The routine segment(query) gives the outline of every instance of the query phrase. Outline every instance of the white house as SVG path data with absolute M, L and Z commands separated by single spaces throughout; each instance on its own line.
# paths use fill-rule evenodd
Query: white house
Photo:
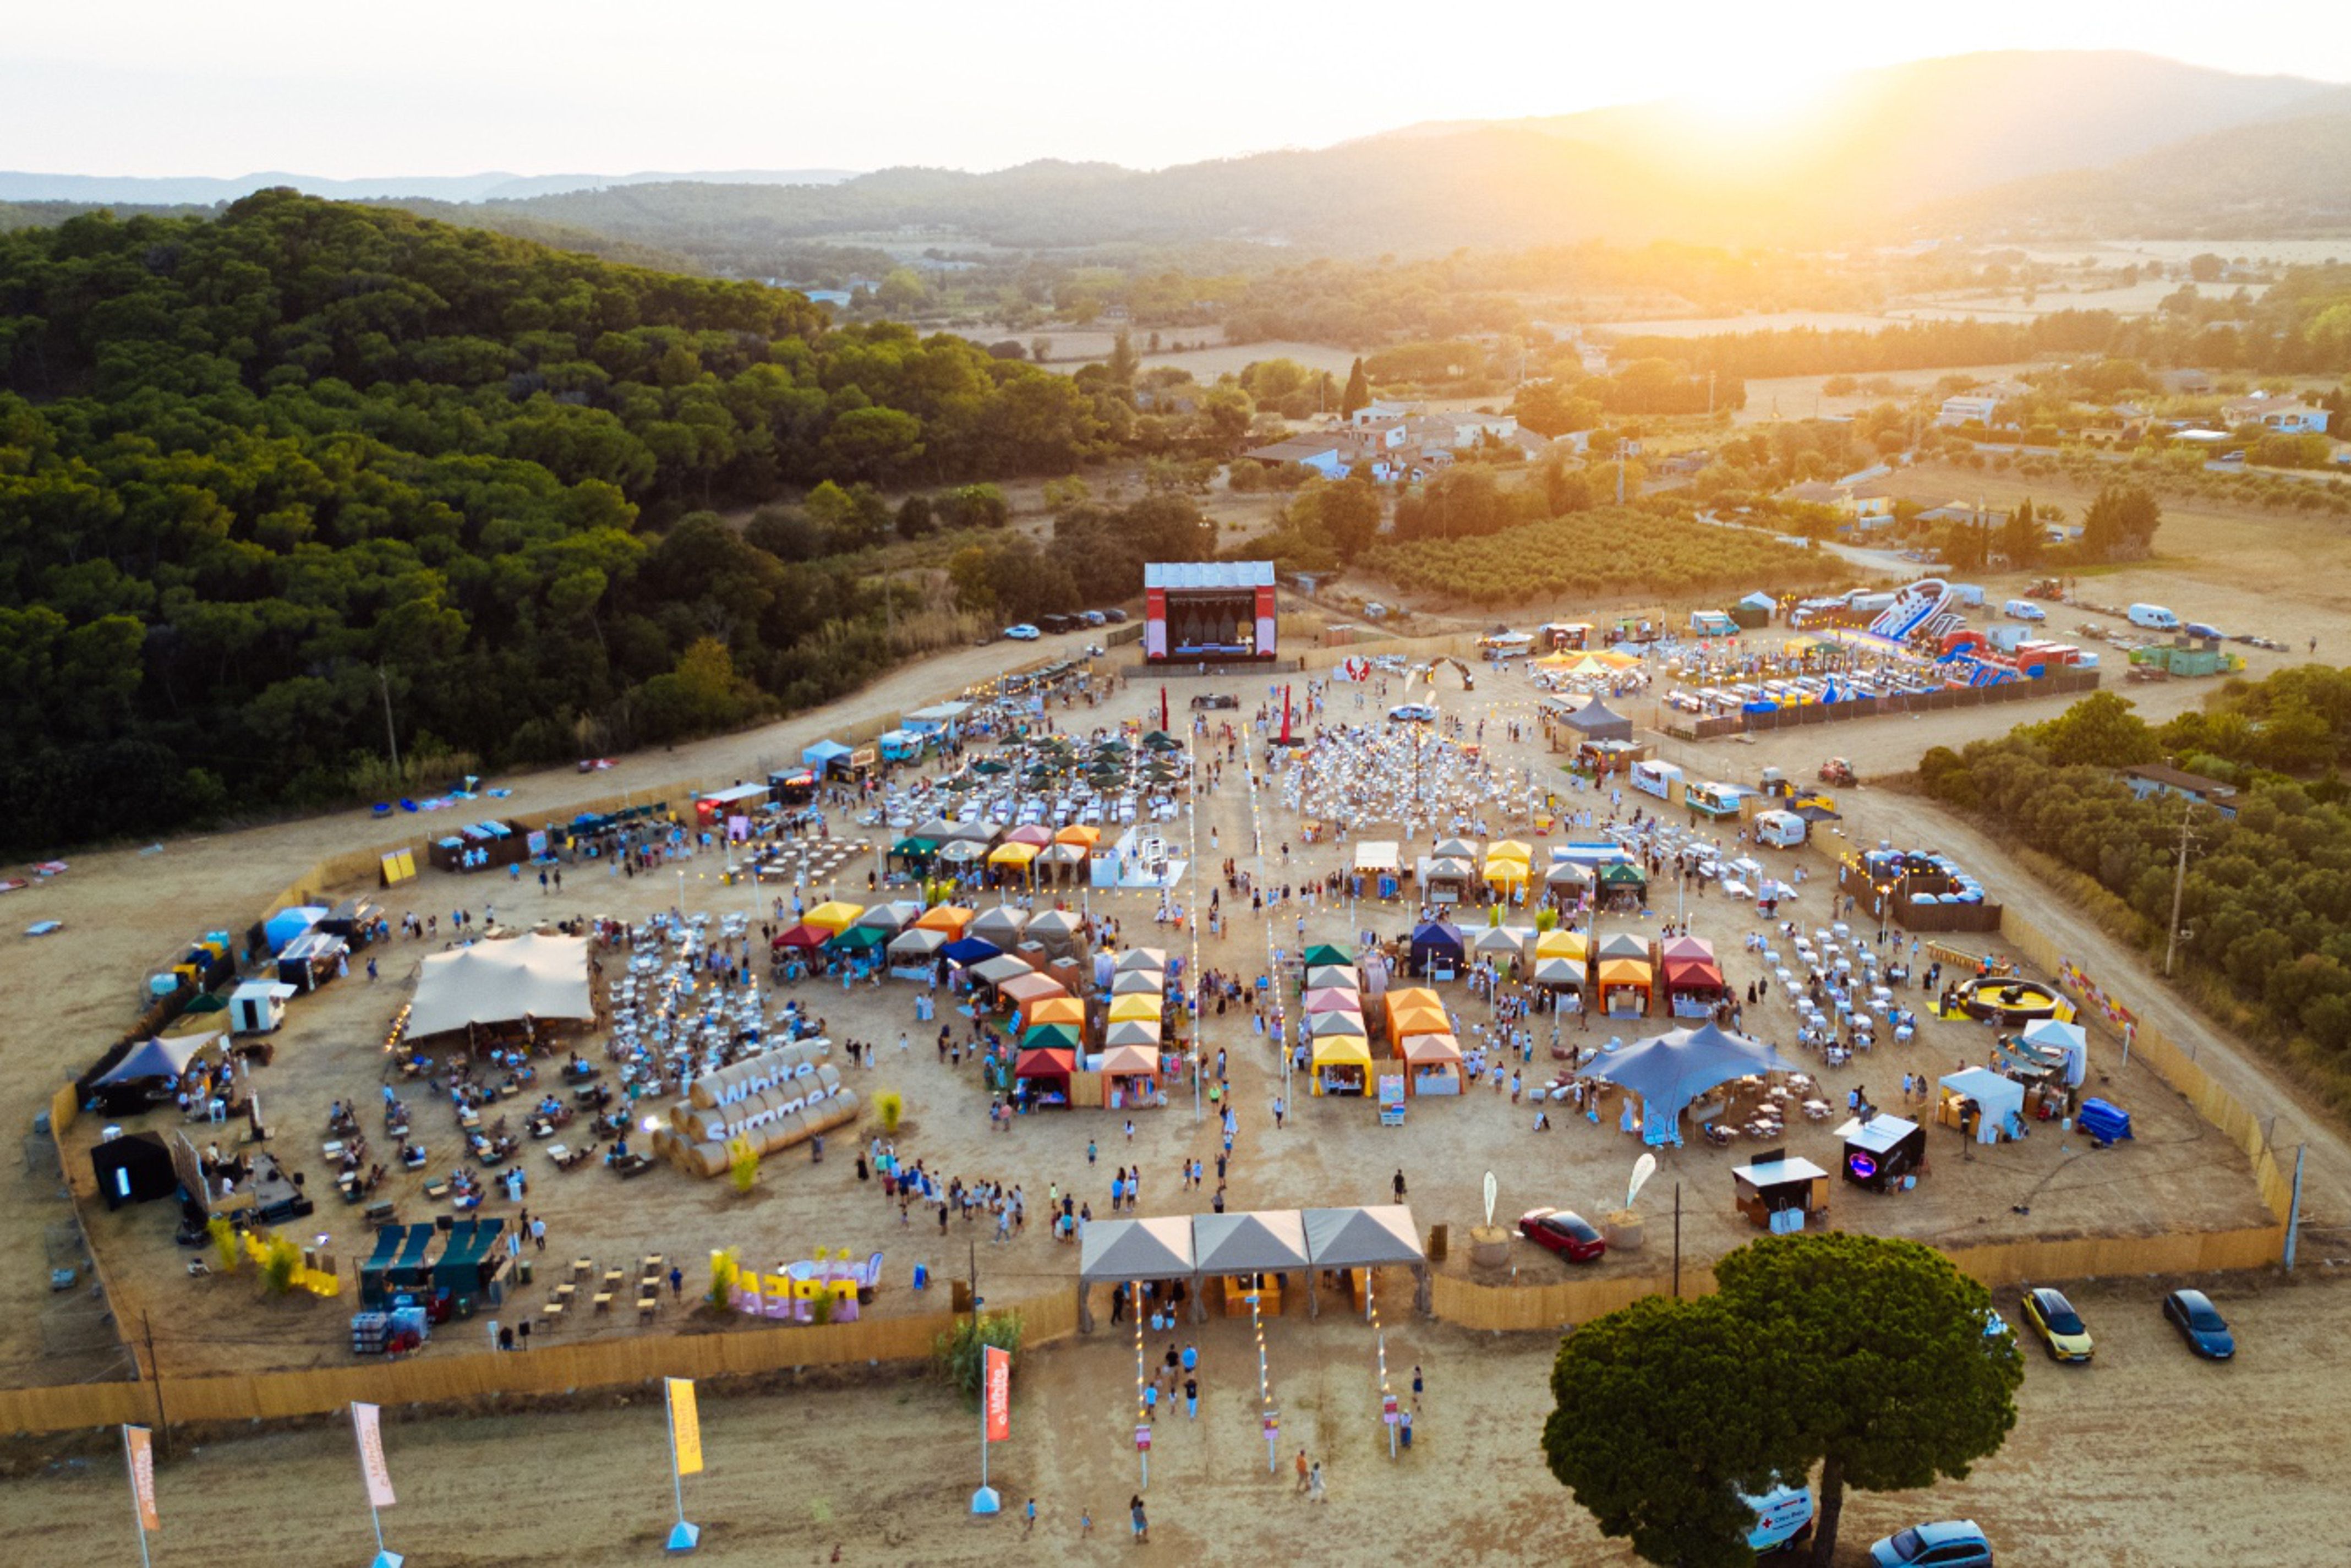
M 1944 400 L 1936 419 L 1937 425 L 1946 427 L 1958 426 L 1970 422 L 1990 425 L 2000 401 L 1998 397 L 1985 393 L 1970 393 L 1951 396 Z
M 1389 421 L 1400 421 L 1422 413 L 1426 406 L 1421 402 L 1383 399 L 1375 399 L 1353 413 L 1352 422 L 1359 427 Z
M 1894 497 L 1885 486 L 1874 481 L 1861 483 L 1809 481 L 1790 487 L 1785 495 L 1792 500 L 1830 507 L 1858 530 L 1871 530 L 1889 526 L 1894 520 Z
M 1353 456 L 1353 444 L 1332 434 L 1301 434 L 1244 453 L 1247 457 L 1267 463 L 1296 463 L 1311 468 L 1334 481 L 1346 476 Z
M 2256 423 L 2270 431 L 2282 434 L 2326 434 L 2330 412 L 2288 398 L 2272 398 L 2258 394 L 2224 402 L 2221 411 L 2224 419 L 2231 427 Z

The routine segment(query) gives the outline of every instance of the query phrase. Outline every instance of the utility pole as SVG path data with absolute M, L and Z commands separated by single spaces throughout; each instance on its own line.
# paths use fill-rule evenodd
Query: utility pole
M 1681 1183 L 1677 1180 L 1675 1185 L 1673 1264 L 1673 1294 L 1676 1301 L 1681 1298 Z
M 2185 876 L 2190 842 L 2191 806 L 2184 806 L 2180 828 L 2180 839 L 2175 877 L 2174 895 L 2171 908 L 2163 972 L 2167 979 L 2172 976 L 2184 902 Z
M 171 1454 L 171 1430 L 165 1407 L 160 1365 L 157 1360 L 151 1319 L 146 1312 L 141 1312 L 141 1332 L 146 1343 L 149 1375 L 152 1381 L 159 1434 L 162 1454 L 167 1459 Z
M 387 740 L 394 782 L 399 781 L 401 768 L 388 685 L 388 674 L 384 665 L 380 663 L 376 665 L 387 730 Z

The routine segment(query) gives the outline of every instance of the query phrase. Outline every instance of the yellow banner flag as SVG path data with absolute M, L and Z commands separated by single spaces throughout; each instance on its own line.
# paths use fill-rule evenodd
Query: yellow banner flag
M 689 1379 L 667 1378 L 665 1384 L 668 1398 L 675 1469 L 679 1476 L 701 1473 L 703 1468 L 703 1456 L 694 1382 Z

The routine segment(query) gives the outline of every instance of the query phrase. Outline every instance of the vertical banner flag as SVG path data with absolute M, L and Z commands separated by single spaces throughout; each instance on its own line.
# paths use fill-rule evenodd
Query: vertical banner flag
M 691 1379 L 666 1378 L 666 1385 L 676 1470 L 679 1475 L 699 1474 L 704 1467 L 695 1385 Z
M 383 1450 L 380 1427 L 380 1407 L 373 1404 L 353 1402 L 351 1409 L 365 1482 L 371 1506 L 379 1509 L 394 1506 L 395 1497 Z
M 160 1531 L 160 1520 L 157 1508 L 151 1430 L 142 1427 L 126 1426 L 124 1429 L 130 1458 L 131 1476 L 139 1520 L 144 1531 Z
M 1008 1391 L 1010 1352 L 996 1346 L 985 1346 L 984 1351 L 984 1394 L 986 1404 L 986 1440 L 990 1443 L 1008 1440 L 1009 1436 Z

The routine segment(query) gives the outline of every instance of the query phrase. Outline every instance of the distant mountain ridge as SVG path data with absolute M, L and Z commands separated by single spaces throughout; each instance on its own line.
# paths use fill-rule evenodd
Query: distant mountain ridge
M 402 176 L 341 180 L 275 171 L 228 178 L 196 176 L 94 176 L 0 171 L 0 202 L 60 201 L 145 205 L 205 204 L 238 199 L 263 188 L 289 187 L 318 196 L 349 200 L 427 199 L 463 203 L 517 199 L 657 183 L 712 183 L 783 185 L 824 185 L 855 177 L 852 170 L 807 169 L 685 172 L 643 172 L 619 175 L 580 173 L 525 176 L 501 171 L 457 176 Z

